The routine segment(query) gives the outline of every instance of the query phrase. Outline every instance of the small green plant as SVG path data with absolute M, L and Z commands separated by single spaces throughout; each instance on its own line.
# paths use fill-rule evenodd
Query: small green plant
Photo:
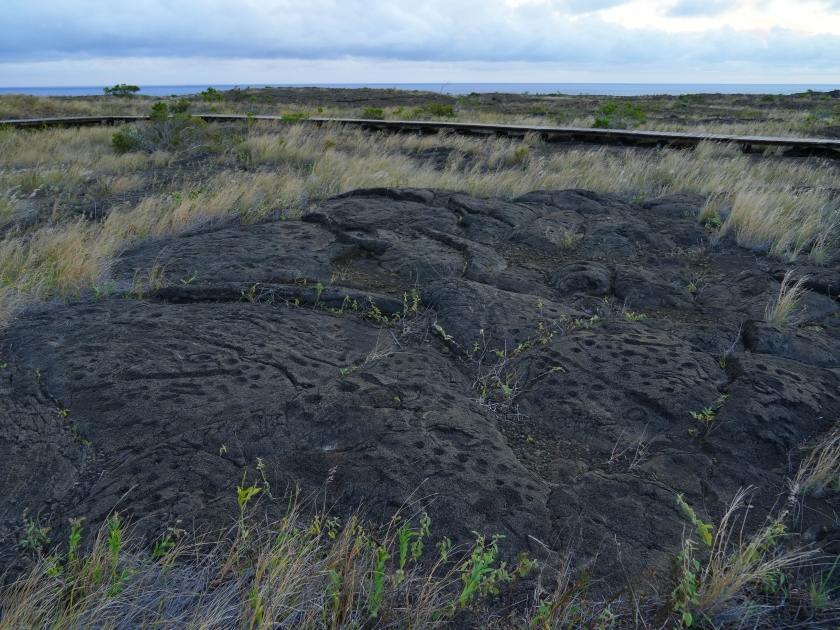
M 237 487 L 237 502 L 240 510 L 238 526 L 240 537 L 243 542 L 248 538 L 249 534 L 245 524 L 245 514 L 247 506 L 250 500 L 254 498 L 261 490 L 256 484 L 249 486 L 245 486 L 246 482 L 247 472 L 243 474 L 242 485 Z
M 119 555 L 122 548 L 122 542 L 123 530 L 121 526 L 124 518 L 119 516 L 119 514 L 115 512 L 111 518 L 107 521 L 108 535 L 108 544 L 111 556 L 113 566 L 115 567 L 119 559 Z
M 102 89 L 105 95 L 115 96 L 123 98 L 132 98 L 136 92 L 140 92 L 140 88 L 138 86 L 122 83 L 124 84 L 118 84 L 112 87 L 106 87 Z
M 294 123 L 299 122 L 308 118 L 308 115 L 305 113 L 300 112 L 300 113 L 287 114 L 281 115 L 280 121 L 283 123 Z
M 512 572 L 507 571 L 506 563 L 501 563 L 498 567 L 494 567 L 498 552 L 498 541 L 505 536 L 494 535 L 488 545 L 484 536 L 476 532 L 472 533 L 477 537 L 471 555 L 458 568 L 463 584 L 460 594 L 446 606 L 435 614 L 434 619 L 452 616 L 457 608 L 464 608 L 477 595 L 498 595 L 500 583 L 509 583 L 519 577 L 523 577 L 531 570 L 537 567 L 537 562 L 529 559 L 526 554 L 520 554 L 517 565 Z
M 698 590 L 700 585 L 701 564 L 694 556 L 695 542 L 689 538 L 684 541 L 683 548 L 677 557 L 679 567 L 678 584 L 672 593 L 673 611 L 678 614 L 682 627 L 692 627 L 694 620 L 692 609 L 699 606 L 700 602 Z M 706 546 L 712 547 L 714 526 L 699 519 L 691 506 L 683 500 L 683 494 L 678 494 L 677 503 L 685 515 L 695 528 L 698 535 Z
M 645 320 L 646 316 L 644 314 L 632 312 L 633 311 L 629 311 L 624 315 L 629 321 L 634 322 L 639 322 Z
M 714 422 L 715 417 L 716 413 L 712 407 L 706 407 L 700 412 L 690 412 L 692 417 L 705 423 L 708 425 Z
M 694 556 L 694 540 L 685 540 L 682 551 L 678 554 L 677 558 L 679 569 L 678 583 L 672 593 L 673 609 L 678 616 L 682 627 L 692 627 L 694 620 L 694 616 L 692 612 L 692 608 L 699 606 L 698 589 L 699 576 L 701 569 L 701 564 Z
M 715 527 L 710 524 L 705 523 L 697 517 L 693 509 L 684 501 L 682 493 L 677 496 L 677 503 L 685 515 L 695 528 L 698 535 L 707 546 L 711 546 L 713 539 L 712 533 Z
M 809 593 L 812 607 L 816 610 L 820 610 L 829 607 L 832 603 L 832 594 L 840 588 L 840 586 L 829 586 L 833 575 L 838 563 L 840 560 L 840 555 L 835 560 L 827 574 L 821 568 L 819 577 L 813 577 L 809 589 Z
M 446 333 L 442 327 L 436 321 L 432 323 L 434 328 L 440 335 L 446 341 L 454 342 L 454 338 Z
M 340 373 L 343 377 L 344 376 L 348 375 L 358 370 L 358 366 L 350 366 L 352 367 L 344 368 L 340 368 Z
M 190 284 L 196 280 L 198 276 L 198 274 L 197 269 L 189 278 L 185 279 L 180 279 L 181 284 Z
M 259 283 L 254 283 L 248 291 L 244 291 L 244 290 L 240 292 L 242 296 L 252 303 L 256 301 L 257 297 L 256 293 Z
M 177 527 L 182 521 L 178 520 L 174 527 L 168 527 L 166 531 L 160 536 L 159 540 L 155 541 L 151 556 L 151 560 L 153 561 L 169 553 L 175 546 L 175 542 L 172 538 L 177 539 L 183 534 L 184 530 Z
M 120 556 L 123 546 L 123 538 L 124 530 L 122 526 L 124 519 L 115 512 L 111 518 L 106 521 L 107 533 L 107 541 L 110 554 L 111 566 L 111 577 L 113 582 L 108 591 L 108 596 L 111 597 L 120 593 L 124 590 L 126 584 L 131 574 L 125 569 L 119 570 L 119 564 Z
M 68 554 L 67 558 L 69 563 L 74 563 L 76 556 L 76 551 L 81 540 L 83 530 L 82 523 L 87 517 L 81 517 L 76 519 L 70 518 L 69 520 L 71 527 L 68 542 Z
M 592 128 L 598 128 L 607 129 L 611 128 L 611 120 L 606 117 L 595 117 L 595 118 L 592 124 Z
M 723 220 L 720 214 L 716 213 L 705 220 L 704 227 L 710 231 L 714 231 L 720 228 L 723 224 Z
M 92 286 L 93 294 L 93 301 L 98 302 L 105 299 L 112 294 L 116 286 L 114 282 L 108 282 L 101 285 L 96 285 Z
M 46 547 L 52 542 L 49 533 L 52 528 L 48 526 L 42 526 L 40 522 L 40 517 L 28 519 L 25 523 L 25 530 L 24 535 L 19 544 L 22 549 L 34 553 L 41 554 Z

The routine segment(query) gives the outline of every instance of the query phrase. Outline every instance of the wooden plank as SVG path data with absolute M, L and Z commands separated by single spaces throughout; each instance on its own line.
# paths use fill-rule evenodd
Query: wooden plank
M 55 126 L 66 125 L 70 126 L 94 124 L 112 124 L 118 122 L 132 122 L 149 119 L 145 116 L 85 116 L 83 117 L 61 117 L 30 119 L 20 119 L 0 120 L 0 124 L 21 127 L 30 127 Z
M 371 129 L 423 133 L 437 133 L 441 131 L 467 135 L 492 135 L 523 136 L 529 134 L 536 134 L 548 139 L 604 144 L 650 146 L 694 146 L 704 141 L 732 143 L 748 147 L 774 147 L 781 146 L 804 150 L 830 150 L 840 152 L 840 139 L 818 138 L 798 138 L 636 130 L 579 128 L 554 126 L 535 126 L 482 123 L 430 121 L 398 121 L 371 119 L 341 118 L 315 118 L 303 119 L 303 123 L 320 125 L 331 124 L 353 125 Z M 70 117 L 0 120 L 0 125 L 10 125 L 20 127 L 32 127 L 66 125 L 107 124 L 130 122 L 149 119 L 143 116 L 88 116 L 84 117 Z M 283 116 L 257 115 L 253 116 L 230 114 L 194 114 L 205 121 L 228 121 L 251 120 L 282 121 Z

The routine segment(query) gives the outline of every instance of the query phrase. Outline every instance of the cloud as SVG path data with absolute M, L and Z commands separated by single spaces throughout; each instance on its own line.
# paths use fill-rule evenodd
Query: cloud
M 724 13 L 741 4 L 738 0 L 678 0 L 675 5 L 662 13 L 668 17 L 712 17 Z
M 574 15 L 594 12 L 627 4 L 634 0 L 565 0 L 562 6 L 569 13 Z
M 758 69 L 801 68 L 838 74 L 840 37 L 829 35 L 803 36 L 778 28 L 759 36 L 724 28 L 698 33 L 671 33 L 654 29 L 631 29 L 602 19 L 596 12 L 571 13 L 594 7 L 605 8 L 622 4 L 627 0 L 551 0 L 510 6 L 503 0 L 244 0 L 234 3 L 224 0 L 144 0 L 112 0 L 106 4 L 98 0 L 30 0 L 25 3 L 6 4 L 0 24 L 0 65 L 94 59 L 185 59 L 320 60 L 365 59 L 378 63 L 395 61 L 414 63 L 560 64 L 564 67 L 618 72 L 651 68 L 686 73 L 705 67 L 724 73 L 728 64 L 750 64 Z M 703 6 L 714 5 L 719 11 L 728 0 L 706 0 Z M 675 8 L 689 9 L 690 0 L 681 0 Z

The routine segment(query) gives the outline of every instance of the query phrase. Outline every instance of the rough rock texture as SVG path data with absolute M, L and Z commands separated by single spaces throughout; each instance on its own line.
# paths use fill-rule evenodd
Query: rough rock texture
M 259 479 L 258 461 L 276 497 L 298 484 L 304 493 L 316 493 L 342 517 L 362 508 L 371 520 L 386 519 L 410 499 L 429 506 L 435 534 L 466 542 L 472 530 L 505 535 L 505 553 L 574 549 L 575 567 L 590 566 L 610 590 L 629 580 L 665 580 L 685 524 L 674 497 L 681 492 L 706 520 L 714 520 L 739 488 L 754 485 L 757 521 L 773 508 L 801 444 L 840 420 L 840 261 L 821 266 L 784 265 L 725 244 L 710 248 L 707 231 L 694 220 L 703 199 L 679 195 L 630 206 L 619 197 L 577 191 L 538 191 L 508 202 L 443 191 L 378 189 L 358 191 L 327 201 L 302 220 L 226 228 L 148 242 L 125 254 L 112 271 L 119 287 L 146 280 L 143 300 L 120 297 L 44 308 L 20 318 L 4 336 L 0 427 L 5 453 L 0 465 L 0 519 L 5 529 L 7 566 L 25 512 L 49 520 L 60 534 L 68 517 L 86 516 L 96 524 L 115 508 L 138 519 L 151 537 L 179 519 L 212 528 L 228 524 L 243 471 Z M 794 326 L 768 325 L 763 318 L 788 267 L 811 278 Z M 713 407 L 714 423 L 702 422 L 690 413 Z

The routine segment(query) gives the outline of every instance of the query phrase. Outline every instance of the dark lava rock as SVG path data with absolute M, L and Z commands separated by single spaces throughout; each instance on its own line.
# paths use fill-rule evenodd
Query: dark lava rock
M 202 527 L 224 527 L 235 511 L 235 488 L 244 474 L 269 481 L 276 502 L 265 496 L 265 510 L 283 510 L 282 495 L 298 485 L 306 496 L 314 493 L 341 518 L 362 509 L 366 518 L 381 522 L 410 500 L 429 506 L 435 534 L 466 543 L 475 531 L 504 534 L 504 554 L 574 549 L 574 568 L 590 567 L 609 593 L 631 580 L 664 581 L 686 524 L 674 497 L 681 492 L 707 523 L 716 520 L 739 488 L 753 485 L 756 519 L 770 512 L 790 473 L 790 453 L 840 418 L 840 332 L 837 296 L 838 259 L 821 267 L 790 263 L 798 276 L 809 274 L 806 327 L 782 327 L 763 323 L 764 312 L 780 291 L 780 264 L 729 246 L 710 247 L 706 231 L 696 221 L 703 199 L 681 195 L 630 205 L 619 197 L 578 191 L 537 191 L 511 201 L 478 199 L 460 192 L 384 189 L 360 190 L 328 200 L 301 220 L 228 227 L 150 241 L 124 253 L 111 272 L 118 287 L 145 282 L 144 297 L 49 305 L 19 317 L 4 336 L 0 407 L 0 521 L 6 534 L 1 563 L 11 567 L 24 514 L 39 515 L 63 538 L 68 517 L 86 516 L 93 527 L 117 508 L 151 537 L 180 520 Z M 828 531 L 820 510 L 808 510 L 803 530 Z M 691 415 L 709 406 L 717 412 L 710 426 Z

